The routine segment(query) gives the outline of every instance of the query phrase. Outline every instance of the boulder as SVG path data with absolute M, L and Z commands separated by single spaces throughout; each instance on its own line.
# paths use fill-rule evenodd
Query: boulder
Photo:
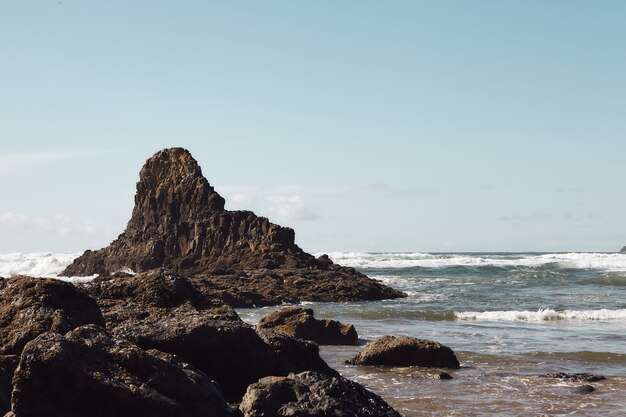
M 14 373 L 19 361 L 19 356 L 13 355 L 0 355 L 0 415 L 3 415 L 10 410 L 10 403 L 12 388 L 12 380 Z
M 274 366 L 272 375 L 287 375 L 291 373 L 299 373 L 305 371 L 313 371 L 332 376 L 336 376 L 340 374 L 332 368 L 319 356 L 319 348 L 317 344 L 305 340 L 299 339 L 271 330 L 261 330 L 257 329 L 257 332 L 266 344 L 269 345 L 274 353 Z
M 285 307 L 262 318 L 257 325 L 257 329 L 272 329 L 277 332 L 301 339 L 309 340 L 315 342 L 320 345 L 354 345 L 358 344 L 358 335 L 353 325 L 349 324 L 343 324 L 337 321 L 331 320 L 319 320 L 315 319 L 313 310 L 309 308 L 293 307 Z
M 401 367 L 412 366 L 458 369 L 460 365 L 452 349 L 437 342 L 405 336 L 383 336 L 367 344 L 364 349 L 351 360 L 347 361 L 348 364 L 357 365 L 376 365 Z
M 573 392 L 577 394 L 588 394 L 596 391 L 596 388 L 591 385 L 587 384 L 586 384 L 576 388 Z
M 64 336 L 52 332 L 44 333 L 28 343 L 24 349 L 19 365 L 15 373 L 12 403 L 12 411 L 16 417 L 47 416 L 79 417 L 138 416 L 170 417 L 179 416 L 233 416 L 234 414 L 222 397 L 218 388 L 206 375 L 191 366 L 179 361 L 175 356 L 156 351 L 145 351 L 125 340 L 114 338 L 103 329 L 94 325 L 86 325 L 71 331 Z
M 286 375 L 291 372 L 310 370 L 329 373 L 333 372 L 319 356 L 318 346 L 285 336 L 271 335 L 259 336 L 253 327 L 243 322 L 231 307 L 215 305 L 215 301 L 196 289 L 190 280 L 163 268 L 142 273 L 97 279 L 83 285 L 84 290 L 95 298 L 103 313 L 107 327 L 114 336 L 126 339 L 145 349 L 155 349 L 177 355 L 186 362 L 195 366 L 219 383 L 228 401 L 240 401 L 248 385 L 267 375 Z
M 11 278 L 0 280 L 0 355 L 19 355 L 26 343 L 44 332 L 49 331 L 64 333 L 84 324 L 91 324 L 104 325 L 103 318 L 96 302 L 90 297 L 72 284 L 58 280 L 19 276 Z
M 147 160 L 141 171 L 135 197 L 135 206 L 125 231 L 107 247 L 96 251 L 87 251 L 66 268 L 62 274 L 67 276 L 106 275 L 129 269 L 139 273 L 160 267 L 165 267 L 192 278 L 198 277 L 204 283 L 200 290 L 209 290 L 210 294 L 234 305 L 270 305 L 309 299 L 323 301 L 374 300 L 401 297 L 405 294 L 372 280 L 353 269 L 336 265 L 327 257 L 316 258 L 305 252 L 295 244 L 295 234 L 292 229 L 279 226 L 249 211 L 229 211 L 224 209 L 225 202 L 204 177 L 198 164 L 187 150 L 180 148 L 163 149 Z
M 285 377 L 270 377 L 264 378 L 249 387 L 240 405 L 240 409 L 245 417 L 277 416 L 322 417 L 332 416 L 341 417 L 401 417 L 401 415 L 385 402 L 382 398 L 368 390 L 359 384 L 339 376 L 329 376 L 313 372 L 305 372 L 297 374 L 291 374 Z

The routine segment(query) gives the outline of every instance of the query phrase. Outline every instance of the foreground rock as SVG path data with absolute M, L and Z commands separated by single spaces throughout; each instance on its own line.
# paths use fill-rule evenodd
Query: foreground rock
M 300 301 L 305 299 L 325 301 L 370 300 L 402 297 L 404 294 L 366 277 L 355 270 L 336 265 L 327 257 L 316 258 L 296 246 L 294 230 L 271 223 L 249 211 L 228 211 L 224 209 L 224 200 L 203 177 L 200 167 L 186 149 L 172 148 L 159 151 L 147 161 L 140 173 L 132 216 L 125 231 L 106 248 L 95 251 L 87 251 L 73 262 L 63 273 L 67 276 L 108 275 L 129 268 L 134 271 L 141 272 L 160 267 L 166 267 L 186 276 L 199 277 L 203 283 L 201 290 L 208 290 L 210 294 L 234 305 L 266 305 Z
M 267 377 L 249 387 L 240 405 L 240 409 L 245 417 L 279 416 L 320 417 L 332 416 L 387 417 L 402 417 L 380 397 L 356 383 L 339 376 L 331 377 L 312 372 L 305 372 L 298 374 L 292 374 L 286 377 Z
M 393 336 L 383 336 L 367 344 L 363 350 L 354 358 L 347 363 L 357 365 L 409 366 L 414 366 L 458 369 L 460 365 L 452 349 L 439 343 L 430 340 L 420 339 L 404 336 L 397 337 Z
M 0 280 L 0 355 L 19 355 L 28 341 L 47 331 L 65 333 L 79 326 L 92 323 L 103 326 L 104 322 L 98 306 L 94 300 L 70 283 L 63 282 L 58 280 L 19 276 L 17 277 Z
M 19 361 L 19 356 L 13 355 L 0 355 L 0 415 L 3 415 L 10 410 L 10 403 L 12 387 L 12 380 L 14 373 Z
M 75 329 L 64 336 L 51 332 L 43 334 L 26 345 L 15 375 L 12 408 L 15 417 L 46 416 L 80 417 L 89 416 L 152 416 L 156 417 L 183 416 L 233 416 L 217 388 L 207 376 L 171 355 L 156 351 L 145 352 L 129 342 L 111 337 L 104 329 L 90 325 Z
M 320 345 L 356 345 L 358 342 L 358 335 L 353 325 L 349 324 L 345 325 L 337 321 L 331 320 L 318 320 L 314 318 L 314 313 L 312 309 L 297 307 L 286 307 L 268 315 L 262 318 L 257 325 L 257 329 L 271 329 L 277 332 L 297 338 L 313 341 Z
M 190 280 L 163 268 L 138 274 L 99 279 L 84 285 L 84 289 L 96 299 L 104 315 L 108 328 L 114 336 L 126 339 L 145 349 L 155 349 L 177 355 L 184 361 L 195 366 L 219 383 L 228 401 L 239 401 L 250 384 L 267 375 L 286 375 L 291 372 L 310 370 L 329 373 L 334 371 L 320 358 L 317 347 L 286 337 L 267 335 L 262 337 L 249 325 L 243 322 L 231 307 L 215 305 L 215 301 L 198 291 Z

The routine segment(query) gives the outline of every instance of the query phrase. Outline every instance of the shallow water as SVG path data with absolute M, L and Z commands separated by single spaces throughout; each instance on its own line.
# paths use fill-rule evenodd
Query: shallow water
M 401 334 L 436 340 L 451 347 L 458 355 L 462 368 L 451 372 L 453 380 L 433 379 L 438 371 L 415 368 L 383 368 L 347 366 L 344 361 L 354 356 L 361 347 L 321 347 L 321 353 L 325 360 L 343 374 L 366 385 L 407 416 L 625 416 L 626 410 L 626 256 L 613 254 L 347 254 L 329 254 L 336 262 L 354 267 L 365 273 L 409 294 L 405 299 L 365 303 L 304 303 L 316 311 L 317 316 L 354 324 L 363 342 L 385 334 Z M 540 377 L 549 372 L 589 372 L 607 376 L 607 380 L 590 383 L 598 390 L 588 394 L 574 393 L 575 389 L 584 384 Z M 238 310 L 244 320 L 253 323 L 278 307 Z

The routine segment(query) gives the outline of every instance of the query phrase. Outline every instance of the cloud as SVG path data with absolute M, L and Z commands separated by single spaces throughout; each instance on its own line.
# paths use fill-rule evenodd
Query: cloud
M 88 220 L 83 220 L 77 221 L 66 215 L 59 215 L 52 217 L 31 217 L 21 213 L 9 212 L 0 215 L 0 229 L 17 230 L 23 230 L 28 229 L 48 233 L 56 234 L 60 236 L 80 236 L 111 235 L 111 228 L 108 224 L 98 223 Z
M 66 148 L 53 149 L 38 151 L 7 154 L 0 154 L 0 171 L 13 171 L 17 169 L 41 164 L 50 163 L 72 159 L 90 158 L 112 153 L 112 150 L 95 148 L 66 147 Z
M 301 196 L 270 196 L 265 199 L 271 204 L 268 210 L 272 215 L 284 220 L 314 220 L 320 216 L 305 206 Z

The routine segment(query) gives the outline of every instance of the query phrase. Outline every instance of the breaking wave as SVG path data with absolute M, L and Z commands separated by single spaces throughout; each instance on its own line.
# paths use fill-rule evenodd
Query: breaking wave
M 67 254 L 51 253 L 12 253 L 8 254 L 0 254 L 0 277 L 9 277 L 17 275 L 25 275 L 37 277 L 50 277 L 57 278 L 57 275 L 63 271 L 72 261 L 80 255 L 80 253 Z
M 609 309 L 587 310 L 568 310 L 558 311 L 551 309 L 540 309 L 536 311 L 496 311 L 474 312 L 454 312 L 455 318 L 462 320 L 501 321 L 535 321 L 533 322 L 564 320 L 579 320 L 583 321 L 590 320 L 626 320 L 626 309 L 617 309 L 613 310 Z

